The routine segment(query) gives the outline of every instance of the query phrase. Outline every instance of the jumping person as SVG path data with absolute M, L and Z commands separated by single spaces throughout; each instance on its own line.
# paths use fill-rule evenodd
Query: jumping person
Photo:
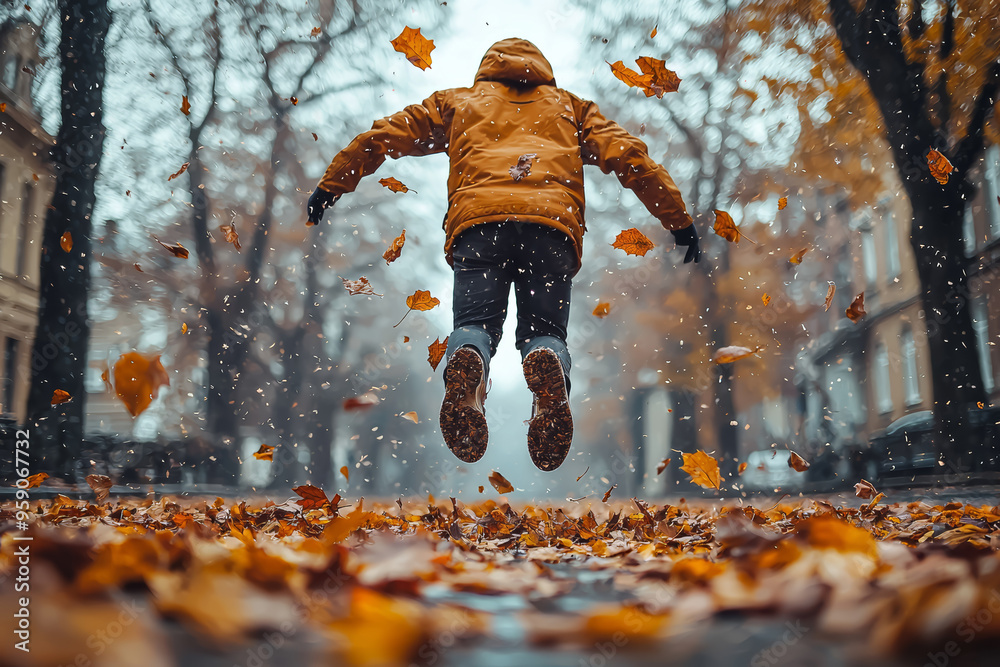
M 687 251 L 683 262 L 700 260 L 698 236 L 675 183 L 665 169 L 649 157 L 645 144 L 599 113 L 598 106 L 557 87 L 549 63 L 536 46 L 526 40 L 511 38 L 495 43 L 482 58 L 473 86 L 437 91 L 421 103 L 375 122 L 370 130 L 359 135 L 333 159 L 307 204 L 308 220 L 316 224 L 342 194 L 354 191 L 363 176 L 373 173 L 387 158 L 445 152 L 449 155 L 448 210 L 444 223 L 446 259 L 454 270 L 454 327 L 446 350 L 445 393 L 440 413 L 441 433 L 452 452 L 463 461 L 472 463 L 483 457 L 489 440 L 484 412 L 489 363 L 500 341 L 510 287 L 514 285 L 517 309 L 516 347 L 522 354 L 524 376 L 535 398 L 528 433 L 528 449 L 535 466 L 550 472 L 560 466 L 569 452 L 574 427 L 568 397 L 571 362 L 566 343 L 572 277 L 579 271 L 585 227 L 583 166 L 588 163 L 617 176 Z

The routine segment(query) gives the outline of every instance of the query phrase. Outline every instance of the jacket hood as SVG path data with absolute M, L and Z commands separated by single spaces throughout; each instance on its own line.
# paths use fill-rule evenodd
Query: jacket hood
M 474 81 L 490 80 L 528 86 L 549 85 L 556 86 L 551 66 L 539 49 L 531 42 L 518 38 L 507 38 L 493 44 L 483 57 Z

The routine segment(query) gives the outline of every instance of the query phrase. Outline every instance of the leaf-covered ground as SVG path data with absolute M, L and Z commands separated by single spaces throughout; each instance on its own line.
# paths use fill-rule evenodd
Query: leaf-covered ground
M 0 663 L 33 665 L 316 664 L 387 665 L 469 664 L 476 647 L 525 645 L 523 664 L 693 664 L 692 635 L 713 643 L 705 628 L 731 628 L 733 620 L 769 623 L 778 630 L 756 651 L 728 664 L 804 664 L 796 657 L 806 644 L 836 646 L 839 664 L 923 664 L 933 655 L 955 660 L 989 654 L 1000 635 L 1000 506 L 964 504 L 886 503 L 878 496 L 853 508 L 812 500 L 756 507 L 717 503 L 653 505 L 635 499 L 617 504 L 510 505 L 501 498 L 468 504 L 453 499 L 346 504 L 311 487 L 299 487 L 299 497 L 281 503 L 247 500 L 110 499 L 99 505 L 64 497 L 35 503 L 28 533 L 17 531 L 11 502 L 1 509 L 0 614 L 11 619 L 21 595 L 30 595 L 31 653 L 18 652 L 9 638 L 0 644 Z M 19 575 L 15 547 L 30 543 L 30 593 L 16 593 L 10 583 Z M 504 664 L 495 651 L 476 657 L 475 664 Z M 809 664 L 833 664 L 826 653 Z M 742 650 L 730 631 L 731 652 Z

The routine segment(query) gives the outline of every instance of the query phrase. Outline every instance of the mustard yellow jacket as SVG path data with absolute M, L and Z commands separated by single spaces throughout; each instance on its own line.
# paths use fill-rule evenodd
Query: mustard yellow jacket
M 377 121 L 334 157 L 318 187 L 338 195 L 354 191 L 362 177 L 374 172 L 386 158 L 447 152 L 450 160 L 445 252 L 450 264 L 452 243 L 465 230 L 478 223 L 510 221 L 533 222 L 552 226 L 570 235 L 580 259 L 585 228 L 584 164 L 596 165 L 605 173 L 615 172 L 623 186 L 631 189 L 667 230 L 681 229 L 693 223 L 676 185 L 664 167 L 652 160 L 644 143 L 601 114 L 597 106 L 556 86 L 550 65 L 535 45 L 523 39 L 505 39 L 493 45 L 483 58 L 472 87 L 437 91 L 421 103 Z M 521 155 L 535 153 L 529 175 L 516 181 L 509 172 Z

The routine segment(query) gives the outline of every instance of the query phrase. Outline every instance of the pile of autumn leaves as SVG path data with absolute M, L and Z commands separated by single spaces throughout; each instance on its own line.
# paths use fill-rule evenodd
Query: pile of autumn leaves
M 443 632 L 459 647 L 494 640 L 494 616 L 472 598 L 505 594 L 522 596 L 526 602 L 518 617 L 527 641 L 539 647 L 582 650 L 613 637 L 622 651 L 669 644 L 671 639 L 707 626 L 718 613 L 801 620 L 821 638 L 850 642 L 869 655 L 932 647 L 951 639 L 967 618 L 980 618 L 969 643 L 1000 638 L 1000 613 L 981 614 L 1000 598 L 1000 508 L 960 504 L 881 504 L 880 494 L 854 509 L 811 500 L 759 509 L 751 506 L 652 505 L 639 500 L 561 506 L 513 505 L 500 500 L 403 502 L 370 506 L 362 499 L 351 506 L 313 486 L 296 488 L 297 499 L 280 502 L 179 501 L 168 499 L 88 503 L 63 496 L 33 504 L 31 527 L 31 611 L 36 637 L 61 637 L 59 642 L 38 642 L 27 664 L 70 664 L 98 630 L 122 618 L 124 609 L 138 608 L 120 642 L 109 643 L 107 658 L 123 657 L 122 664 L 174 665 L 165 619 L 176 621 L 210 648 L 291 644 L 308 637 L 310 647 L 351 665 L 421 664 L 431 646 L 441 651 Z M 583 611 L 551 611 L 574 586 L 565 565 L 600 573 L 627 601 L 620 604 L 599 603 Z M 9 504 L 0 510 L 0 576 L 15 577 L 14 510 Z M 11 586 L 3 586 L 0 614 L 13 613 L 17 601 Z M 0 647 L 0 663 L 24 662 L 5 641 Z

